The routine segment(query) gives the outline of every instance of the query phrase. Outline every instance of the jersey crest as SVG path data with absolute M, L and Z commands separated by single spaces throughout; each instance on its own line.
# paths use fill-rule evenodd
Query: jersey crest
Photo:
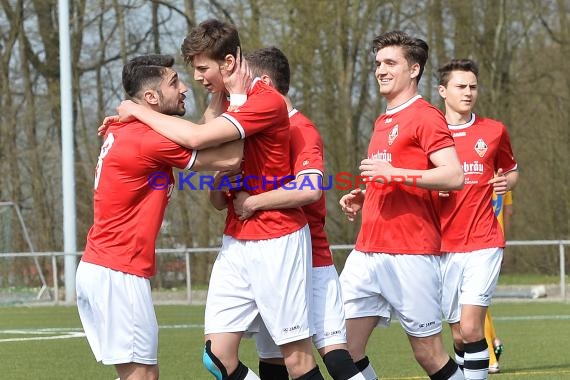
M 488 147 L 486 143 L 484 142 L 482 138 L 480 138 L 476 143 L 474 148 L 476 152 L 480 157 L 484 157 L 488 149 Z
M 390 132 L 388 138 L 388 145 L 392 145 L 395 140 L 398 136 L 398 125 L 395 125 Z

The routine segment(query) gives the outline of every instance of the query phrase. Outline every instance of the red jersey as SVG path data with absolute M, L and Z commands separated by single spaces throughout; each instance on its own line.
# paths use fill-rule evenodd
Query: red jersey
M 450 197 L 440 199 L 441 208 L 442 252 L 468 252 L 481 249 L 505 246 L 505 240 L 492 208 L 493 187 L 488 183 L 500 167 L 505 173 L 517 169 L 517 164 L 513 156 L 510 139 L 503 124 L 495 120 L 477 117 L 473 113 L 471 119 L 467 124 L 449 126 L 455 141 L 457 152 L 464 169 L 465 185 L 462 190 L 450 192 Z
M 289 114 L 289 118 L 291 127 L 291 154 L 293 173 L 296 176 L 304 174 L 317 174 L 324 177 L 324 156 L 323 141 L 317 129 L 311 120 L 294 108 Z M 315 202 L 302 207 L 310 229 L 312 245 L 312 257 L 313 267 L 319 267 L 332 265 L 333 261 L 330 247 L 325 230 L 326 206 L 325 194 L 323 190 L 321 198 Z M 319 184 L 310 183 L 305 185 L 314 188 L 318 188 Z M 303 183 L 298 181 L 297 188 L 304 186 Z
M 362 211 L 362 224 L 356 243 L 356 249 L 363 252 L 378 252 L 394 254 L 438 254 L 440 250 L 440 227 L 436 200 L 431 191 L 414 186 L 398 185 L 384 185 L 377 183 L 367 183 L 365 199 Z M 373 134 L 368 149 L 368 158 L 388 161 L 393 166 L 399 168 L 426 170 L 434 167 L 429 158 L 430 154 L 440 149 L 453 146 L 454 142 L 443 115 L 439 110 L 417 95 L 402 105 L 387 111 L 376 120 Z
M 253 195 L 272 190 L 281 186 L 292 179 L 290 161 L 290 126 L 286 104 L 281 95 L 275 90 L 257 78 L 248 94 L 248 100 L 237 110 L 233 112 L 226 112 L 221 115 L 233 123 L 238 130 L 242 139 L 245 139 L 242 167 L 243 179 L 245 190 Z M 301 208 L 295 208 L 276 210 L 262 210 L 257 212 L 251 217 L 243 221 L 239 219 L 234 210 L 233 202 L 228 202 L 228 211 L 224 233 L 240 240 L 260 240 L 280 237 L 301 229 L 307 222 Z
M 170 194 L 174 186 L 173 166 L 188 169 L 192 167 L 195 161 L 197 152 L 183 148 L 155 132 L 149 127 L 138 121 L 127 123 L 120 123 L 109 126 L 97 163 L 94 188 L 94 223 L 88 234 L 86 247 L 81 260 L 126 273 L 148 278 L 155 274 L 155 244 Z

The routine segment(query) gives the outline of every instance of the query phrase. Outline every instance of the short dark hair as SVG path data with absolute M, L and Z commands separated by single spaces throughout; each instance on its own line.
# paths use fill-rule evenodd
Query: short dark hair
M 141 96 L 141 90 L 154 89 L 158 88 L 166 72 L 166 68 L 171 68 L 174 64 L 174 57 L 167 55 L 144 55 L 133 58 L 124 66 L 122 72 L 122 84 L 128 98 L 137 98 Z
M 219 61 L 224 60 L 227 54 L 237 55 L 237 48 L 241 46 L 238 31 L 234 25 L 214 19 L 210 19 L 201 23 L 192 29 L 183 41 L 181 48 L 182 54 L 186 63 L 192 64 L 195 56 L 200 54 L 204 54 L 209 58 Z
M 404 49 L 404 56 L 408 63 L 409 64 L 419 64 L 420 68 L 416 82 L 419 83 L 425 67 L 428 58 L 429 48 L 428 44 L 422 39 L 412 37 L 401 31 L 390 31 L 376 37 L 373 41 L 372 51 L 375 55 L 380 50 L 386 47 L 393 46 L 398 46 Z
M 478 66 L 473 60 L 469 59 L 453 59 L 438 69 L 439 79 L 439 84 L 446 87 L 449 81 L 451 72 L 456 71 L 472 72 L 478 79 Z
M 254 76 L 268 75 L 274 83 L 276 89 L 283 95 L 287 95 L 290 85 L 290 68 L 288 60 L 284 53 L 276 47 L 268 47 L 255 50 L 249 53 L 245 54 L 245 58 Z

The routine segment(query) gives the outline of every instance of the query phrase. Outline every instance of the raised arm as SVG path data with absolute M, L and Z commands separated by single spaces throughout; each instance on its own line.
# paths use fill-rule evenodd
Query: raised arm
M 165 115 L 133 102 L 129 100 L 124 100 L 117 109 L 121 121 L 129 121 L 133 119 L 137 119 L 146 124 L 160 134 L 180 145 L 193 149 L 203 149 L 219 145 L 223 143 L 239 139 L 240 135 L 235 126 L 228 120 L 222 117 L 218 117 L 207 123 L 200 125 L 178 117 Z
M 209 121 L 216 113 L 220 112 L 220 98 L 214 99 L 216 103 L 204 115 L 205 124 L 197 124 L 180 118 L 159 113 L 129 100 L 122 101 L 117 110 L 121 121 L 129 121 L 137 119 L 146 124 L 160 134 L 181 145 L 193 149 L 203 149 L 219 145 L 223 143 L 239 139 L 240 134 L 236 127 L 227 118 L 217 117 Z M 247 93 L 252 83 L 251 75 L 246 62 L 242 62 L 239 56 L 240 52 L 238 48 L 235 65 L 230 69 L 221 72 L 226 90 L 230 93 L 230 97 L 234 94 L 242 95 Z

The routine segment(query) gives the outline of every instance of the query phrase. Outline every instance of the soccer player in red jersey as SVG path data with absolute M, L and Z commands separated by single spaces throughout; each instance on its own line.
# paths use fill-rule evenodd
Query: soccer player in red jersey
M 218 379 L 230 380 L 259 379 L 238 359 L 238 348 L 244 332 L 253 326 L 260 316 L 281 350 L 290 376 L 302 380 L 317 380 L 323 378 L 313 357 L 311 340 L 312 332 L 309 310 L 311 297 L 310 274 L 311 267 L 309 230 L 305 216 L 300 208 L 260 211 L 247 220 L 240 220 L 233 207 L 233 202 L 229 202 L 222 247 L 212 270 L 206 304 L 204 365 Z M 230 93 L 230 105 L 227 111 L 202 125 L 149 111 L 131 102 L 123 102 L 118 109 L 121 119 L 134 117 L 148 124 L 159 133 L 179 144 L 193 148 L 203 148 L 234 140 L 245 139 L 242 167 L 244 178 L 249 178 L 244 185 L 254 195 L 279 187 L 290 173 L 289 121 L 286 104 L 278 92 L 258 79 L 249 82 L 246 101 L 233 105 L 234 88 L 241 88 L 248 78 L 246 64 L 240 61 L 240 43 L 238 33 L 234 26 L 217 20 L 207 20 L 193 28 L 182 44 L 183 57 L 194 67 L 194 78 L 212 93 Z M 284 282 L 293 286 L 283 286 Z
M 488 375 L 489 359 L 488 345 L 484 336 L 485 315 L 498 280 L 505 243 L 504 236 L 491 204 L 493 190 L 498 195 L 504 194 L 515 186 L 518 178 L 517 164 L 514 158 L 509 136 L 504 125 L 500 122 L 472 114 L 478 96 L 478 68 L 471 59 L 455 59 L 440 68 L 439 92 L 445 103 L 445 117 L 455 140 L 457 152 L 462 163 L 465 177 L 465 187 L 461 190 L 442 194 L 441 201 L 442 257 L 441 261 L 443 288 L 442 304 L 444 317 L 451 325 L 457 361 L 464 366 L 465 377 L 471 379 L 486 379 Z
M 259 210 L 281 209 L 301 206 L 309 224 L 312 247 L 312 278 L 313 298 L 312 313 L 315 326 L 314 344 L 323 359 L 328 371 L 334 380 L 365 380 L 353 362 L 347 349 L 345 319 L 339 281 L 325 230 L 326 206 L 325 196 L 323 190 L 324 162 L 323 141 L 313 122 L 295 108 L 288 96 L 290 81 L 290 69 L 287 57 L 276 47 L 257 49 L 245 56 L 253 75 L 279 91 L 287 105 L 291 127 L 291 166 L 295 179 L 286 186 L 270 191 L 251 196 L 246 192 L 239 192 L 233 202 L 236 210 L 242 219 L 250 218 Z M 262 327 L 261 331 L 255 335 L 258 354 L 260 358 L 259 371 L 261 380 L 285 380 L 289 379 L 279 348 L 273 341 L 266 329 Z
M 151 295 L 149 278 L 155 274 L 155 242 L 174 183 L 172 167 L 197 171 L 239 167 L 239 154 L 242 150 L 241 144 L 231 143 L 219 149 L 199 151 L 188 150 L 160 135 L 140 121 L 113 124 L 107 129 L 96 167 L 94 187 L 94 223 L 88 234 L 86 248 L 77 269 L 77 303 L 80 316 L 88 341 L 97 360 L 115 366 L 120 379 L 158 379 L 157 353 L 158 328 Z M 178 78 L 176 71 L 172 69 L 174 57 L 161 55 L 135 57 L 123 67 L 123 86 L 128 96 L 144 107 L 170 115 L 183 115 L 185 111 L 184 101 L 187 88 Z
M 396 314 L 407 335 L 416 359 L 432 380 L 463 379 L 463 375 L 457 365 L 446 352 L 441 337 L 441 279 L 439 263 L 440 247 L 439 217 L 437 211 L 437 196 L 430 190 L 447 190 L 460 189 L 463 185 L 463 172 L 454 147 L 454 143 L 443 114 L 418 95 L 418 84 L 428 57 L 428 46 L 423 40 L 411 37 L 401 31 L 391 31 L 376 37 L 373 42 L 376 66 L 375 74 L 381 94 L 387 101 L 387 111 L 376 120 L 368 151 L 368 157 L 360 163 L 361 176 L 371 178 L 364 191 L 357 189 L 341 198 L 340 205 L 349 219 L 353 220 L 356 214 L 362 209 L 362 224 L 354 250 L 350 253 L 340 277 L 347 321 L 348 348 L 353 358 L 368 380 L 377 378 L 365 353 L 366 344 L 374 328 L 389 317 L 391 309 Z

